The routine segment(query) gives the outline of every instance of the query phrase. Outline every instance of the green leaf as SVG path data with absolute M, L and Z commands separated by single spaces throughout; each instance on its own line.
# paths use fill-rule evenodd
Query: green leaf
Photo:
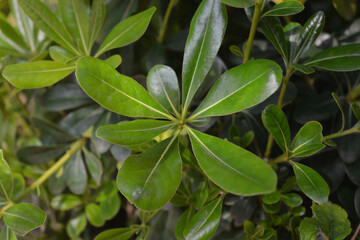
M 298 1 L 294 0 L 288 0 L 290 1 L 285 1 L 277 4 L 263 14 L 262 17 L 269 16 L 287 16 L 296 14 L 302 11 L 303 11 L 304 7 L 303 4 Z
M 81 156 L 81 151 L 78 151 L 74 154 L 73 154 L 66 164 L 65 167 L 66 181 L 69 188 L 73 193 L 78 195 L 83 194 L 87 186 L 87 181 L 88 179 L 86 170 L 82 155 Z
M 115 229 L 112 229 L 104 231 L 96 236 L 94 240 L 127 240 L 139 229 L 135 228 L 119 228 Z
M 209 179 L 228 192 L 239 195 L 248 196 L 273 192 L 275 190 L 277 179 L 276 175 L 268 164 L 250 152 L 231 143 L 209 135 L 187 128 L 192 144 L 192 148 L 200 166 Z
M 353 113 L 358 120 L 360 121 L 360 109 L 359 105 L 355 102 L 354 101 L 351 105 Z
M 61 80 L 67 76 L 75 70 L 75 67 L 62 64 L 62 63 L 50 61 L 39 61 L 35 62 L 29 62 L 17 64 L 9 65 L 4 69 L 3 74 L 4 78 L 10 82 L 13 85 L 20 88 L 40 88 L 52 85 L 57 82 Z
M 112 66 L 114 67 L 112 68 L 116 68 L 121 64 L 122 60 L 122 59 L 120 55 L 116 54 L 117 55 L 112 55 L 112 56 L 106 59 L 105 58 L 105 62 L 106 62 Z
M 306 166 L 302 164 L 291 161 L 290 162 L 294 171 L 298 185 L 303 192 L 310 198 L 314 201 L 320 204 L 324 204 L 328 201 L 328 197 L 330 192 L 329 187 L 325 180 L 321 177 L 322 176 L 309 167 Z
M 139 155 L 128 157 L 123 164 L 119 171 L 117 178 L 117 185 L 119 189 L 126 198 L 137 207 L 146 211 L 157 210 L 163 207 L 174 195 L 180 183 L 182 166 L 178 145 L 175 141 L 176 137 L 173 137 L 158 143 Z
M 68 147 L 67 145 L 56 145 L 52 146 L 31 146 L 22 148 L 17 152 L 17 156 L 20 161 L 24 163 L 35 165 L 46 163 L 50 161 L 58 158 L 61 157 Z
M 192 206 L 190 206 L 187 210 L 182 213 L 178 221 L 176 226 L 175 235 L 177 240 L 185 240 L 184 234 L 184 230 L 187 224 L 194 215 L 195 214 L 194 210 Z
M 71 36 L 68 31 L 64 28 L 63 24 L 59 21 L 55 14 L 51 12 L 51 10 L 43 3 L 38 0 L 18 0 L 20 4 L 25 12 L 33 21 L 37 27 L 41 29 L 47 36 L 59 44 L 63 47 L 75 54 L 79 54 L 79 53 L 74 44 Z
M 171 117 L 151 96 L 139 83 L 129 77 L 120 74 L 109 64 L 101 60 L 89 57 L 83 57 L 77 62 L 76 75 L 80 85 L 88 95 L 104 107 L 122 115 L 133 117 L 167 118 Z
M 311 121 L 304 125 L 299 131 L 295 137 L 292 143 L 291 149 L 292 153 L 291 157 L 302 157 L 311 155 L 319 151 L 326 146 L 322 144 L 323 140 L 322 129 L 322 125 L 319 123 L 315 121 Z
M 299 227 L 299 231 L 301 240 L 317 240 L 317 237 L 318 233 L 320 230 L 319 222 L 317 220 L 310 218 L 306 218 L 302 220 Z
M 109 142 L 125 146 L 138 144 L 146 142 L 154 138 L 164 132 L 174 127 L 176 125 L 173 123 L 168 121 L 152 120 L 136 120 L 132 121 L 123 121 L 118 124 L 106 125 L 99 127 L 96 133 L 96 136 Z
M 217 228 L 220 221 L 221 213 L 223 198 L 221 197 L 213 201 L 208 204 L 197 213 L 193 216 L 187 224 L 184 230 L 184 235 L 186 240 L 190 240 L 194 239 L 201 240 L 205 240 L 210 239 L 215 232 Z
M 5 225 L 2 230 L 0 236 L 0 240 L 17 240 L 15 233 L 9 228 Z
M 270 204 L 263 203 L 262 206 L 265 212 L 272 214 L 275 214 L 279 212 L 281 207 L 281 202 L 276 202 L 278 203 Z
M 190 29 L 185 48 L 182 75 L 182 81 L 183 92 L 182 94 L 183 108 L 186 112 L 191 102 L 191 101 L 210 69 L 213 63 L 221 44 L 225 31 L 227 23 L 227 17 L 226 8 L 217 0 L 205 0 L 201 2 L 191 22 Z
M 267 204 L 273 204 L 278 202 L 279 200 L 280 202 L 280 195 L 278 191 L 277 190 L 273 192 L 268 194 L 263 195 L 262 198 L 263 202 Z
M 327 203 L 322 205 L 313 204 L 312 209 L 316 217 L 320 224 L 321 230 L 329 239 L 334 240 L 341 240 L 346 238 L 351 232 L 351 225 L 347 215 L 346 211 L 339 206 L 335 204 L 331 203 Z
M 180 106 L 180 93 L 178 80 L 175 71 L 171 68 L 167 66 L 161 65 L 157 65 L 151 69 L 148 75 L 147 80 L 147 88 L 150 94 L 167 110 L 173 114 L 179 116 Z
M 360 44 L 350 44 L 348 45 L 340 46 L 324 50 L 316 54 L 304 63 L 307 66 L 316 67 L 332 71 L 342 71 L 340 72 L 348 71 L 352 71 L 360 69 Z
M 293 61 L 293 63 L 297 63 L 300 58 L 301 58 L 302 54 L 306 52 L 317 38 L 321 32 L 324 26 L 325 20 L 325 16 L 323 12 L 319 11 L 319 12 L 315 13 L 305 24 L 300 34 L 298 41 L 298 43 Z
M 25 188 L 25 182 L 24 178 L 21 174 L 17 173 L 14 173 L 12 174 L 13 178 L 13 190 L 11 194 L 11 199 L 17 199 L 23 192 Z
M 156 9 L 155 6 L 144 11 L 130 17 L 122 21 L 115 26 L 108 35 L 99 48 L 95 56 L 98 56 L 107 51 L 114 48 L 119 48 L 127 45 L 139 39 L 145 32 Z
M 37 207 L 31 204 L 23 203 L 19 203 L 21 204 L 16 204 L 5 210 L 3 219 L 6 225 L 11 229 L 22 236 L 26 235 L 29 232 L 34 229 L 39 227 L 45 223 L 46 217 L 46 213 Z
M 289 193 L 285 194 L 281 194 L 280 197 L 283 202 L 288 206 L 292 208 L 299 206 L 303 203 L 303 200 L 300 195 L 299 195 L 295 193 Z
M 78 236 L 85 230 L 87 223 L 85 213 L 82 212 L 73 217 L 67 222 L 66 227 L 66 231 L 68 235 L 72 238 L 76 238 Z
M 56 62 L 63 63 L 61 64 L 66 64 L 70 59 L 74 59 L 76 56 L 76 55 L 69 51 L 59 46 L 51 46 L 49 49 L 49 53 L 51 58 Z
M 97 204 L 93 203 L 90 203 L 85 206 L 85 213 L 87 218 L 92 225 L 96 227 L 100 227 L 104 225 L 105 223 L 105 219 L 102 217 L 100 208 Z
M 190 118 L 212 116 L 226 115 L 241 111 L 263 101 L 275 92 L 278 88 L 280 84 L 282 76 L 282 70 L 275 62 L 268 60 L 255 60 L 231 69 L 226 72 L 218 79 L 210 90 L 206 97 Z
M 312 68 L 308 66 L 304 65 L 297 64 L 293 64 L 294 69 L 295 69 L 305 74 L 310 74 L 315 72 L 316 71 Z
M 339 0 L 332 0 L 333 5 L 334 7 L 337 11 L 344 19 L 348 21 L 352 20 L 356 17 L 357 1 L 355 0 L 345 0 L 347 1 Z
M 253 6 L 255 4 L 255 0 L 221 0 L 222 3 L 232 7 L 239 8 L 247 8 Z
M 84 54 L 89 54 L 90 50 L 88 49 L 89 37 L 89 21 L 90 23 L 89 8 L 90 8 L 88 0 L 62 0 L 58 3 L 60 15 L 61 13 L 62 20 L 67 29 L 73 37 L 74 41 L 80 45 L 79 47 L 84 50 Z
M 244 55 L 241 49 L 236 45 L 231 45 L 229 48 L 230 51 L 237 56 L 242 57 L 244 57 Z
M 9 166 L 3 157 L 3 152 L 0 148 L 0 195 L 5 197 L 8 200 L 10 200 L 10 197 L 13 190 L 13 177 Z
M 273 137 L 279 146 L 283 151 L 283 152 L 287 154 L 290 147 L 291 136 L 290 129 L 287 119 L 283 111 L 278 106 L 274 105 L 270 105 L 265 108 L 265 109 L 262 114 L 262 120 L 265 127 Z
M 103 173 L 102 163 L 101 162 L 99 158 L 91 152 L 90 152 L 85 148 L 82 149 L 84 154 L 86 164 L 90 174 L 93 179 L 96 183 L 98 185 L 100 185 L 101 180 Z
M 32 124 L 41 131 L 43 136 L 45 136 L 44 135 L 53 137 L 58 143 L 66 143 L 71 141 L 75 138 L 68 133 L 63 130 L 57 125 L 44 118 L 34 116 L 30 119 Z
M 209 196 L 209 188 L 207 182 L 208 181 L 204 181 L 202 182 L 201 182 L 193 194 L 193 200 L 195 209 L 199 209 L 202 208 L 205 203 L 206 203 Z
M 91 49 L 102 27 L 105 17 L 105 9 L 104 0 L 94 0 L 92 3 L 90 16 L 89 35 L 89 49 Z
M 80 197 L 68 194 L 62 194 L 64 195 L 59 195 L 52 198 L 51 203 L 51 207 L 57 210 L 61 210 L 64 211 L 69 210 L 78 206 L 82 205 L 83 202 Z
M 100 208 L 102 217 L 106 220 L 109 220 L 116 216 L 120 208 L 121 202 L 121 200 L 117 193 L 107 197 L 107 198 L 100 202 Z
M 21 36 L 13 29 L 11 25 L 10 25 L 6 22 L 2 20 L 0 20 L 0 46 L 5 48 L 8 49 L 13 49 L 17 51 L 18 53 L 26 55 L 27 51 L 27 47 L 25 43 L 23 41 Z

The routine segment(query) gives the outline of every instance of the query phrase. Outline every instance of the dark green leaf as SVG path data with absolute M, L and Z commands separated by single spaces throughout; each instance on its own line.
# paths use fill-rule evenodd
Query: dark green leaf
M 59 195 L 54 197 L 51 201 L 51 207 L 57 210 L 61 210 L 64 211 L 69 210 L 78 206 L 82 205 L 83 202 L 80 197 L 78 197 L 74 195 L 66 194 L 62 194 L 64 195 Z
M 237 56 L 242 57 L 244 57 L 244 55 L 242 51 L 239 47 L 235 45 L 231 45 L 229 48 L 230 51 Z
M 65 145 L 59 145 L 57 146 L 33 146 L 21 148 L 17 153 L 17 155 L 20 161 L 29 164 L 36 165 L 45 163 L 51 160 L 57 159 L 58 158 L 63 155 L 63 154 L 66 150 L 68 147 Z
M 204 181 L 200 183 L 200 184 L 193 194 L 194 207 L 197 209 L 199 209 L 203 207 L 203 206 L 206 202 L 209 196 L 209 188 L 207 182 Z
M 304 8 L 303 4 L 298 1 L 294 0 L 291 0 L 287 1 L 281 2 L 275 5 L 269 10 L 265 12 L 262 16 L 262 17 L 269 16 L 284 16 L 293 15 L 298 13 L 302 11 Z
M 221 2 L 229 6 L 237 8 L 247 8 L 253 6 L 255 4 L 255 0 L 221 0 Z
M 263 203 L 262 206 L 265 212 L 272 214 L 275 214 L 279 212 L 281 207 L 281 202 L 276 202 L 278 203 L 270 204 Z
M 318 233 L 320 230 L 319 222 L 317 220 L 310 218 L 304 218 L 306 219 L 302 220 L 299 227 L 300 237 L 303 240 L 317 240 L 317 237 Z
M 134 80 L 124 75 L 119 74 L 112 66 L 101 60 L 89 57 L 82 57 L 77 63 L 76 75 L 80 85 L 88 95 L 104 107 L 120 114 L 133 117 L 167 118 L 171 117 L 151 96 L 144 88 Z
M 263 202 L 267 204 L 273 204 L 278 202 L 279 200 L 280 202 L 280 195 L 278 191 L 277 190 L 273 192 L 268 194 L 263 195 L 262 198 Z
M 105 15 L 105 9 L 104 0 L 94 0 L 92 3 L 90 16 L 89 35 L 89 49 L 91 49 L 97 37 L 98 36 L 104 21 Z
M 196 118 L 210 116 L 226 115 L 240 111 L 250 107 L 263 101 L 276 91 L 280 84 L 282 76 L 282 70 L 275 62 L 268 60 L 255 60 L 231 69 L 223 74 L 215 83 L 204 100 L 190 118 Z
M 355 0 L 345 0 L 347 1 L 339 0 L 332 0 L 333 5 L 338 12 L 345 20 L 349 21 L 355 18 L 356 14 L 357 5 L 357 1 Z
M 273 192 L 275 190 L 277 178 L 276 175 L 269 165 L 255 155 L 227 141 L 187 128 L 191 140 L 193 151 L 197 159 L 200 166 L 207 176 L 216 184 L 225 190 L 234 194 L 248 196 Z M 243 184 L 238 184 L 240 182 Z
M 351 106 L 352 108 L 352 110 L 357 119 L 360 121 L 360 109 L 359 105 L 355 102 L 353 102 Z
M 52 85 L 57 82 L 61 80 L 67 76 L 75 70 L 74 66 L 65 65 L 59 62 L 47 61 L 39 61 L 35 62 L 29 62 L 17 64 L 9 65 L 4 69 L 3 74 L 4 78 L 10 82 L 13 85 L 20 88 L 40 88 Z
M 95 201 L 100 202 L 105 200 L 110 196 L 114 195 L 118 193 L 118 189 L 117 188 L 116 183 L 113 179 L 112 181 L 106 183 L 102 185 L 98 191 L 95 195 L 96 196 Z
M 12 176 L 10 168 L 6 161 L 4 160 L 3 156 L 3 152 L 0 148 L 0 195 L 5 197 L 8 201 L 9 200 L 13 190 L 13 176 Z
M 100 208 L 97 204 L 91 203 L 90 203 L 85 206 L 85 213 L 88 220 L 92 225 L 96 227 L 100 227 L 104 225 L 105 223 L 105 219 L 102 217 Z
M 0 236 L 0 240 L 17 240 L 15 233 L 9 228 L 5 225 L 2 230 Z
M 309 167 L 306 166 L 302 164 L 291 161 L 290 162 L 292 165 L 296 178 L 298 184 L 301 190 L 310 198 L 314 201 L 318 203 L 323 204 L 327 202 L 330 191 L 328 185 L 325 180 L 321 177 L 322 176 Z
M 120 208 L 121 200 L 117 193 L 109 196 L 108 197 L 100 202 L 100 208 L 102 217 L 106 220 L 110 220 L 111 219 L 117 214 Z
M 13 178 L 13 190 L 11 194 L 11 199 L 17 199 L 23 192 L 25 188 L 25 182 L 24 178 L 21 174 L 17 173 L 14 173 L 12 174 Z
M 283 151 L 283 152 L 287 154 L 289 150 L 290 146 L 291 135 L 290 130 L 289 124 L 285 115 L 283 111 L 278 106 L 274 105 L 270 105 L 265 108 L 265 109 L 262 114 L 262 120 L 264 125 L 269 132 L 273 137 L 279 146 Z
M 192 217 L 188 223 L 187 223 L 183 233 L 186 240 L 190 240 L 194 239 L 201 240 L 205 240 L 210 239 L 215 232 L 217 228 L 220 221 L 223 198 L 219 196 L 219 198 L 213 201 L 208 204 Z
M 82 149 L 84 154 L 86 164 L 90 174 L 93 179 L 96 183 L 98 185 L 100 185 L 100 183 L 103 172 L 102 164 L 99 158 L 91 152 L 90 152 L 85 148 Z
M 312 68 L 308 66 L 304 65 L 297 64 L 293 64 L 293 67 L 297 70 L 305 74 L 310 74 L 315 72 L 316 71 Z
M 303 201 L 300 195 L 299 195 L 295 193 L 288 193 L 286 194 L 281 194 L 280 197 L 283 202 L 288 206 L 293 208 L 301 205 Z
M 67 222 L 66 227 L 66 231 L 68 235 L 72 238 L 76 238 L 78 236 L 85 230 L 87 223 L 85 213 L 81 212 L 73 217 Z
M 202 1 L 191 22 L 190 30 L 185 49 L 183 64 L 182 79 L 183 94 L 182 92 L 183 109 L 187 110 L 196 92 L 205 78 L 213 63 L 221 44 L 225 31 L 227 23 L 227 19 L 226 8 L 217 0 L 207 0 Z
M 135 228 L 116 228 L 118 229 L 113 229 L 107 230 L 97 235 L 94 240 L 127 240 L 139 229 Z
M 153 146 L 144 152 L 138 155 L 128 157 L 120 169 L 117 178 L 117 185 L 120 190 L 127 199 L 141 209 L 147 211 L 160 209 L 173 197 L 181 181 L 181 170 L 182 168 L 181 159 L 175 137 L 163 141 Z
M 65 143 L 69 142 L 74 139 L 72 136 L 63 130 L 57 125 L 43 118 L 34 116 L 36 117 L 31 117 L 31 123 L 36 127 L 44 134 L 49 135 L 55 139 L 57 143 Z
M 178 221 L 176 226 L 175 235 L 177 240 L 185 240 L 184 233 L 183 233 L 185 228 L 187 224 L 194 215 L 195 213 L 193 207 L 190 206 L 186 211 L 182 213 Z
M 6 225 L 11 229 L 17 233 L 23 236 L 32 230 L 39 227 L 45 223 L 46 217 L 46 213 L 37 207 L 31 204 L 23 203 L 19 203 L 21 204 L 16 204 L 5 210 L 4 214 L 5 214 L 3 218 Z
M 81 151 L 77 151 L 76 153 L 72 155 L 65 166 L 66 181 L 69 188 L 73 193 L 78 195 L 83 194 L 87 186 L 87 181 L 88 179 L 86 170 L 84 162 L 81 153 Z

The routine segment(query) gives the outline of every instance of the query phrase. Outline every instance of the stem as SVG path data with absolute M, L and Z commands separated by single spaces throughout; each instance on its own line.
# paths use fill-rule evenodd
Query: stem
M 325 136 L 323 139 L 324 141 L 330 139 L 341 137 L 347 135 L 356 133 L 360 133 L 360 126 L 356 126 L 356 127 L 351 128 L 347 130 L 340 132 L 339 132 Z
M 61 168 L 69 159 L 78 149 L 82 148 L 85 143 L 85 139 L 82 138 L 77 141 L 71 145 L 69 150 L 50 168 L 39 178 L 34 182 L 33 181 L 32 185 L 25 190 L 22 195 L 21 195 L 14 201 L 16 202 L 20 201 L 44 183 L 47 179 Z
M 360 231 L 360 224 L 359 224 L 354 234 L 351 239 L 351 240 L 355 240 Z
M 160 43 L 162 43 L 164 39 L 166 30 L 167 28 L 169 18 L 171 14 L 173 8 L 177 5 L 178 1 L 179 0 L 170 0 L 170 2 L 167 8 L 162 25 L 159 31 L 159 34 L 157 40 Z
M 249 60 L 256 32 L 257 27 L 259 22 L 261 18 L 261 13 L 263 2 L 263 0 L 257 0 L 255 4 L 255 8 L 250 31 L 247 43 L 246 49 L 244 55 L 243 63 L 245 63 Z

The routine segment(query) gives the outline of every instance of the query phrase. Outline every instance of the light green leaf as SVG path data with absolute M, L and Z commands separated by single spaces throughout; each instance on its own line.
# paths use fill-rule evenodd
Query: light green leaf
M 104 21 L 105 17 L 105 9 L 104 0 L 94 0 L 92 3 L 90 16 L 89 35 L 89 49 L 91 49 L 100 31 Z
M 255 0 L 221 0 L 221 2 L 229 6 L 237 8 L 247 8 L 253 6 L 255 4 Z
M 59 44 L 63 47 L 75 54 L 79 54 L 79 53 L 74 44 L 71 36 L 68 31 L 64 28 L 63 24 L 59 21 L 55 14 L 51 12 L 51 10 L 43 3 L 38 0 L 18 0 L 23 9 L 26 13 L 33 21 L 37 26 L 39 28 L 50 38 Z
M 192 99 L 208 73 L 213 63 L 221 44 L 225 31 L 227 23 L 227 17 L 226 8 L 217 0 L 206 0 L 202 1 L 195 14 L 191 22 L 189 35 L 186 43 L 184 55 L 182 75 L 182 81 L 183 92 L 182 94 L 183 108 L 186 112 L 190 104 Z
M 297 64 L 293 64 L 294 69 L 295 69 L 305 74 L 310 74 L 315 72 L 315 70 L 311 67 L 305 65 Z
M 208 204 L 197 213 L 193 216 L 187 224 L 184 230 L 184 235 L 186 240 L 194 240 L 192 239 L 201 240 L 205 240 L 210 239 L 215 232 L 217 228 L 220 221 L 221 213 L 223 198 L 221 197 L 213 201 Z
M 39 227 L 45 223 L 46 217 L 46 213 L 37 207 L 31 204 L 23 203 L 19 203 L 21 204 L 16 204 L 7 209 L 4 213 L 5 214 L 3 218 L 6 225 L 11 229 L 17 233 L 23 236 L 32 230 Z
M 100 208 L 102 217 L 106 220 L 109 220 L 116 216 L 120 208 L 121 200 L 117 193 L 107 197 L 107 198 L 100 202 Z
M 67 222 L 66 227 L 66 231 L 68 235 L 72 238 L 75 238 L 81 234 L 85 229 L 87 224 L 87 220 L 85 214 L 86 213 L 81 212 L 73 217 Z
M 105 62 L 106 62 L 112 66 L 114 67 L 112 68 L 116 68 L 121 64 L 122 60 L 122 59 L 120 55 L 116 54 L 117 55 L 112 55 L 112 56 L 106 59 L 105 58 Z
M 75 67 L 62 64 L 62 63 L 50 61 L 38 61 L 36 62 L 29 62 L 11 65 L 9 65 L 4 69 L 3 74 L 4 78 L 10 82 L 13 85 L 20 88 L 39 88 L 49 86 L 61 80 L 67 76 L 75 70 Z
M 304 9 L 304 7 L 302 3 L 296 0 L 288 0 L 290 1 L 285 1 L 277 4 L 263 14 L 262 17 L 269 16 L 287 16 L 296 14 L 300 12 Z
M 330 191 L 329 187 L 325 180 L 321 176 L 321 175 L 309 167 L 302 164 L 290 161 L 294 171 L 298 185 L 303 192 L 310 198 L 314 201 L 320 204 L 323 204 L 327 202 Z
M 12 176 L 10 168 L 6 161 L 4 160 L 3 156 L 3 152 L 0 148 L 0 195 L 5 197 L 6 199 L 10 201 L 11 200 L 10 197 L 13 190 L 13 176 Z
M 94 240 L 127 240 L 139 229 L 135 228 L 116 228 L 118 229 L 113 229 L 107 230 L 97 235 Z
M 99 158 L 91 152 L 90 152 L 85 148 L 82 149 L 84 154 L 86 164 L 90 174 L 93 179 L 96 183 L 98 185 L 100 185 L 101 180 L 103 172 L 102 164 Z
M 265 109 L 262 114 L 262 120 L 265 127 L 268 130 L 284 153 L 288 154 L 287 153 L 290 147 L 290 143 L 291 137 L 290 128 L 286 117 L 284 113 L 278 106 L 274 105 L 270 105 L 265 108 Z
M 67 211 L 83 204 L 83 202 L 80 197 L 78 197 L 74 195 L 66 194 L 62 194 L 64 195 L 58 195 L 51 199 L 51 207 L 57 210 Z
M 73 59 L 77 56 L 76 55 L 65 49 L 59 46 L 51 46 L 49 49 L 49 53 L 51 58 L 56 62 L 63 63 L 61 64 L 66 64 L 69 60 Z
M 275 62 L 268 60 L 255 60 L 231 69 L 224 73 L 215 83 L 203 101 L 190 118 L 196 118 L 210 116 L 226 115 L 241 111 L 263 101 L 275 92 L 278 88 L 280 84 L 282 76 L 282 70 Z
M 273 192 L 276 186 L 277 178 L 275 173 L 267 163 L 250 152 L 235 145 L 227 141 L 187 128 L 192 144 L 192 148 L 200 166 L 209 179 L 228 192 L 239 195 L 248 196 Z
M 13 190 L 11 194 L 11 199 L 17 199 L 23 192 L 25 188 L 25 182 L 24 178 L 21 174 L 17 173 L 14 173 L 12 174 L 13 178 Z
M 139 83 L 127 76 L 120 74 L 109 64 L 101 60 L 89 57 L 83 57 L 77 62 L 76 75 L 80 85 L 88 95 L 104 107 L 110 110 L 125 116 L 138 117 L 163 118 L 172 118 L 151 96 Z
M 132 121 L 123 121 L 118 124 L 106 125 L 99 127 L 96 133 L 96 136 L 107 141 L 117 144 L 126 146 L 138 144 L 146 142 L 154 138 L 164 132 L 174 127 L 176 124 L 168 121 L 152 120 L 136 120 Z
M 87 218 L 92 225 L 96 227 L 100 227 L 104 225 L 105 223 L 105 219 L 102 217 L 100 208 L 97 204 L 93 203 L 90 203 L 85 206 L 85 213 Z
M 175 235 L 177 240 L 185 240 L 184 233 L 183 233 L 185 228 L 187 224 L 194 215 L 195 214 L 194 210 L 192 206 L 190 206 L 186 211 L 182 213 L 178 221 L 176 226 Z
M 99 48 L 95 56 L 99 56 L 103 53 L 111 49 L 115 48 L 119 48 L 127 45 L 139 39 L 145 32 L 156 9 L 155 6 L 144 11 L 130 17 L 122 21 L 115 26 L 108 35 Z
M 22 54 L 26 54 L 27 52 L 27 47 L 25 43 L 23 41 L 21 35 L 20 35 L 13 29 L 11 25 L 4 21 L 0 19 L 0 46 L 5 48 L 8 49 L 13 49 L 17 51 L 18 53 Z
M 139 155 L 128 157 L 120 169 L 117 178 L 117 186 L 122 193 L 128 200 L 139 208 L 146 211 L 158 210 L 164 206 L 174 195 L 180 183 L 182 166 L 178 145 L 176 141 L 176 137 L 173 137 L 158 143 Z
M 307 66 L 316 67 L 332 71 L 342 71 L 340 72 L 348 71 L 352 71 L 360 69 L 360 44 L 351 44 L 347 45 L 341 46 L 327 49 L 316 54 L 304 63 Z
M 311 155 L 317 152 L 326 146 L 322 144 L 323 140 L 322 129 L 322 125 L 319 123 L 315 121 L 311 121 L 304 125 L 299 131 L 295 137 L 292 143 L 291 152 L 292 150 L 292 157 L 302 157 Z
M 65 165 L 66 181 L 69 188 L 73 193 L 78 195 L 83 194 L 86 188 L 88 178 L 85 166 L 82 155 L 81 156 L 81 151 L 76 151 L 78 152 L 74 153 Z
M 175 71 L 171 68 L 167 66 L 161 65 L 157 65 L 151 69 L 148 75 L 147 80 L 147 88 L 150 94 L 166 109 L 173 114 L 179 116 L 180 102 L 180 93 L 178 80 Z
M 0 236 L 0 240 L 17 240 L 15 233 L 9 228 L 5 225 L 2 230 Z

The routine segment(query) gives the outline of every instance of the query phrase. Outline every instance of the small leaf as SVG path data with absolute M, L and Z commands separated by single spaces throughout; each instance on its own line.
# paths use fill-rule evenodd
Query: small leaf
M 25 188 L 25 182 L 24 178 L 21 174 L 17 173 L 14 173 L 12 174 L 13 178 L 13 190 L 11 194 L 11 199 L 17 199 L 23 192 Z
M 0 236 L 0 240 L 17 240 L 15 233 L 9 228 L 5 225 L 2 230 Z
M 244 57 L 244 54 L 243 53 L 239 47 L 235 45 L 231 45 L 229 48 L 230 51 L 237 56 L 242 57 Z
M 174 127 L 176 125 L 173 123 L 168 121 L 152 120 L 135 120 L 133 121 L 123 121 L 118 124 L 108 125 L 103 125 L 97 129 L 96 136 L 112 143 L 126 146 L 144 143 L 154 138 L 164 132 Z
M 13 190 L 13 176 L 12 176 L 10 168 L 6 161 L 4 160 L 3 156 L 3 152 L 0 148 L 0 195 L 5 197 L 8 201 L 9 200 Z
M 105 223 L 105 219 L 102 217 L 100 208 L 97 204 L 91 203 L 90 203 L 85 206 L 85 213 L 87 218 L 92 225 L 96 227 L 100 227 L 104 225 Z
M 56 62 L 63 63 L 61 64 L 66 64 L 69 60 L 75 58 L 76 56 L 76 55 L 69 51 L 59 46 L 51 46 L 49 49 L 49 53 L 51 58 Z
M 62 156 L 67 149 L 69 147 L 66 145 L 57 145 L 53 146 L 31 146 L 22 148 L 17 152 L 17 156 L 18 158 L 21 162 L 33 165 L 37 165 L 49 162 L 50 161 L 58 158 Z
M 96 236 L 94 240 L 127 240 L 139 229 L 135 228 L 119 228 L 115 229 L 112 229 L 104 231 Z
M 106 62 L 115 68 L 116 68 L 121 64 L 122 60 L 121 56 L 117 54 L 115 55 L 113 55 L 105 60 L 105 62 Z
M 316 71 L 312 68 L 306 65 L 294 64 L 293 63 L 293 67 L 297 70 L 305 74 L 311 74 L 315 72 Z
M 283 111 L 278 106 L 274 105 L 270 105 L 265 108 L 265 109 L 262 114 L 262 120 L 265 127 L 270 133 L 273 137 L 279 146 L 283 151 L 283 152 L 287 154 L 290 147 L 290 143 L 291 137 L 290 128 L 286 117 Z
M 200 183 L 198 187 L 193 194 L 194 204 L 195 209 L 199 209 L 203 207 L 203 206 L 206 202 L 209 196 L 209 188 L 207 182 L 204 181 Z
M 328 197 L 330 192 L 329 187 L 325 180 L 321 177 L 322 176 L 312 169 L 302 164 L 293 162 L 294 161 L 290 161 L 294 171 L 298 185 L 303 192 L 310 198 L 314 201 L 320 204 L 324 204 L 328 201 Z
M 298 1 L 294 0 L 290 0 L 288 1 L 282 2 L 275 5 L 269 10 L 265 12 L 262 16 L 262 17 L 269 16 L 287 16 L 296 14 L 302 11 L 304 8 L 303 4 Z
M 277 179 L 276 175 L 269 165 L 255 155 L 227 141 L 187 128 L 191 141 L 193 151 L 201 168 L 211 181 L 218 185 L 226 191 L 239 195 L 248 196 L 273 192 L 275 189 Z M 243 184 L 238 184 L 240 182 Z
M 117 186 L 122 193 L 130 202 L 135 204 L 139 208 L 146 211 L 156 210 L 162 208 L 174 195 L 181 181 L 181 171 L 182 167 L 178 144 L 174 142 L 177 138 L 173 137 L 158 143 L 139 155 L 128 157 L 120 169 L 117 178 Z
M 77 152 L 73 154 L 66 164 L 65 167 L 66 181 L 69 188 L 73 193 L 78 195 L 83 194 L 86 188 L 88 179 L 86 170 L 84 162 L 81 153 L 81 151 L 77 151 Z
M 61 210 L 64 211 L 69 210 L 78 206 L 82 205 L 83 201 L 78 197 L 73 195 L 67 194 L 62 194 L 64 195 L 59 195 L 54 197 L 51 201 L 51 207 L 57 210 Z
M 319 222 L 317 220 L 310 218 L 306 218 L 302 220 L 299 227 L 300 237 L 303 240 L 317 240 L 317 237 L 318 233 L 320 230 Z
M 4 69 L 3 74 L 4 78 L 16 87 L 23 88 L 40 88 L 52 85 L 59 81 L 63 79 L 75 70 L 75 67 L 62 64 L 62 63 L 50 61 L 39 61 L 35 62 L 29 62 L 17 64 L 9 65 Z
M 221 0 L 221 2 L 229 6 L 237 8 L 246 8 L 250 7 L 254 5 L 256 1 L 254 0 Z
M 307 66 L 316 67 L 332 71 L 342 71 L 340 72 L 349 71 L 354 71 L 360 69 L 360 44 L 350 44 L 348 45 L 340 46 L 326 49 L 316 54 L 304 63 Z
M 335 101 L 341 113 L 342 118 L 342 122 L 341 129 L 339 131 L 340 134 L 344 129 L 345 125 L 345 117 L 341 102 L 339 98 L 335 92 L 334 92 L 331 94 Z
M 98 35 L 101 30 L 105 17 L 105 7 L 104 0 L 93 0 L 92 3 L 90 16 L 89 33 L 89 49 L 91 49 Z
M 277 190 L 273 192 L 268 194 L 263 195 L 262 198 L 263 202 L 267 204 L 273 204 L 278 202 L 279 200 L 280 202 L 280 195 L 278 191 Z
M 106 220 L 109 220 L 116 216 L 120 208 L 121 202 L 121 200 L 117 193 L 107 197 L 107 198 L 100 202 L 100 209 L 102 217 Z
M 84 154 L 86 164 L 90 174 L 93 179 L 96 183 L 98 185 L 100 185 L 100 183 L 103 172 L 102 164 L 100 160 L 97 156 L 90 152 L 85 148 L 82 149 Z
M 360 109 L 359 105 L 355 102 L 353 102 L 351 106 L 352 108 L 353 113 L 358 120 L 360 121 Z
M 269 213 L 270 214 L 275 214 L 279 212 L 281 207 L 281 202 L 276 202 L 278 203 L 270 204 L 263 203 L 262 206 L 265 212 Z
M 16 204 L 5 210 L 4 214 L 5 214 L 3 218 L 6 225 L 11 229 L 22 236 L 26 235 L 29 232 L 34 229 L 39 227 L 45 223 L 46 217 L 46 213 L 37 207 L 31 204 L 23 203 L 19 203 L 21 204 Z
M 107 51 L 114 48 L 119 48 L 127 45 L 139 39 L 145 32 L 148 26 L 152 16 L 157 8 L 153 7 L 130 17 L 122 21 L 115 26 L 108 35 L 99 48 L 95 56 L 98 56 Z
M 73 217 L 67 222 L 66 227 L 66 231 L 68 235 L 72 238 L 76 238 L 77 237 L 85 230 L 87 223 L 85 213 L 82 212 Z
M 189 222 L 192 217 L 193 217 L 195 213 L 193 208 L 191 205 L 187 210 L 182 213 L 178 221 L 176 226 L 175 235 L 177 240 L 185 240 L 184 233 L 183 233 L 186 226 Z
M 296 207 L 301 205 L 303 201 L 300 195 L 299 195 L 295 193 L 289 193 L 285 194 L 281 194 L 280 197 L 283 202 L 288 206 L 292 208 Z
M 223 198 L 219 196 L 219 198 L 211 202 L 204 207 L 197 213 L 193 216 L 187 224 L 184 230 L 184 235 L 186 240 L 190 240 L 194 239 L 201 240 L 205 240 L 210 239 L 215 232 L 217 228 L 220 221 L 221 213 Z

